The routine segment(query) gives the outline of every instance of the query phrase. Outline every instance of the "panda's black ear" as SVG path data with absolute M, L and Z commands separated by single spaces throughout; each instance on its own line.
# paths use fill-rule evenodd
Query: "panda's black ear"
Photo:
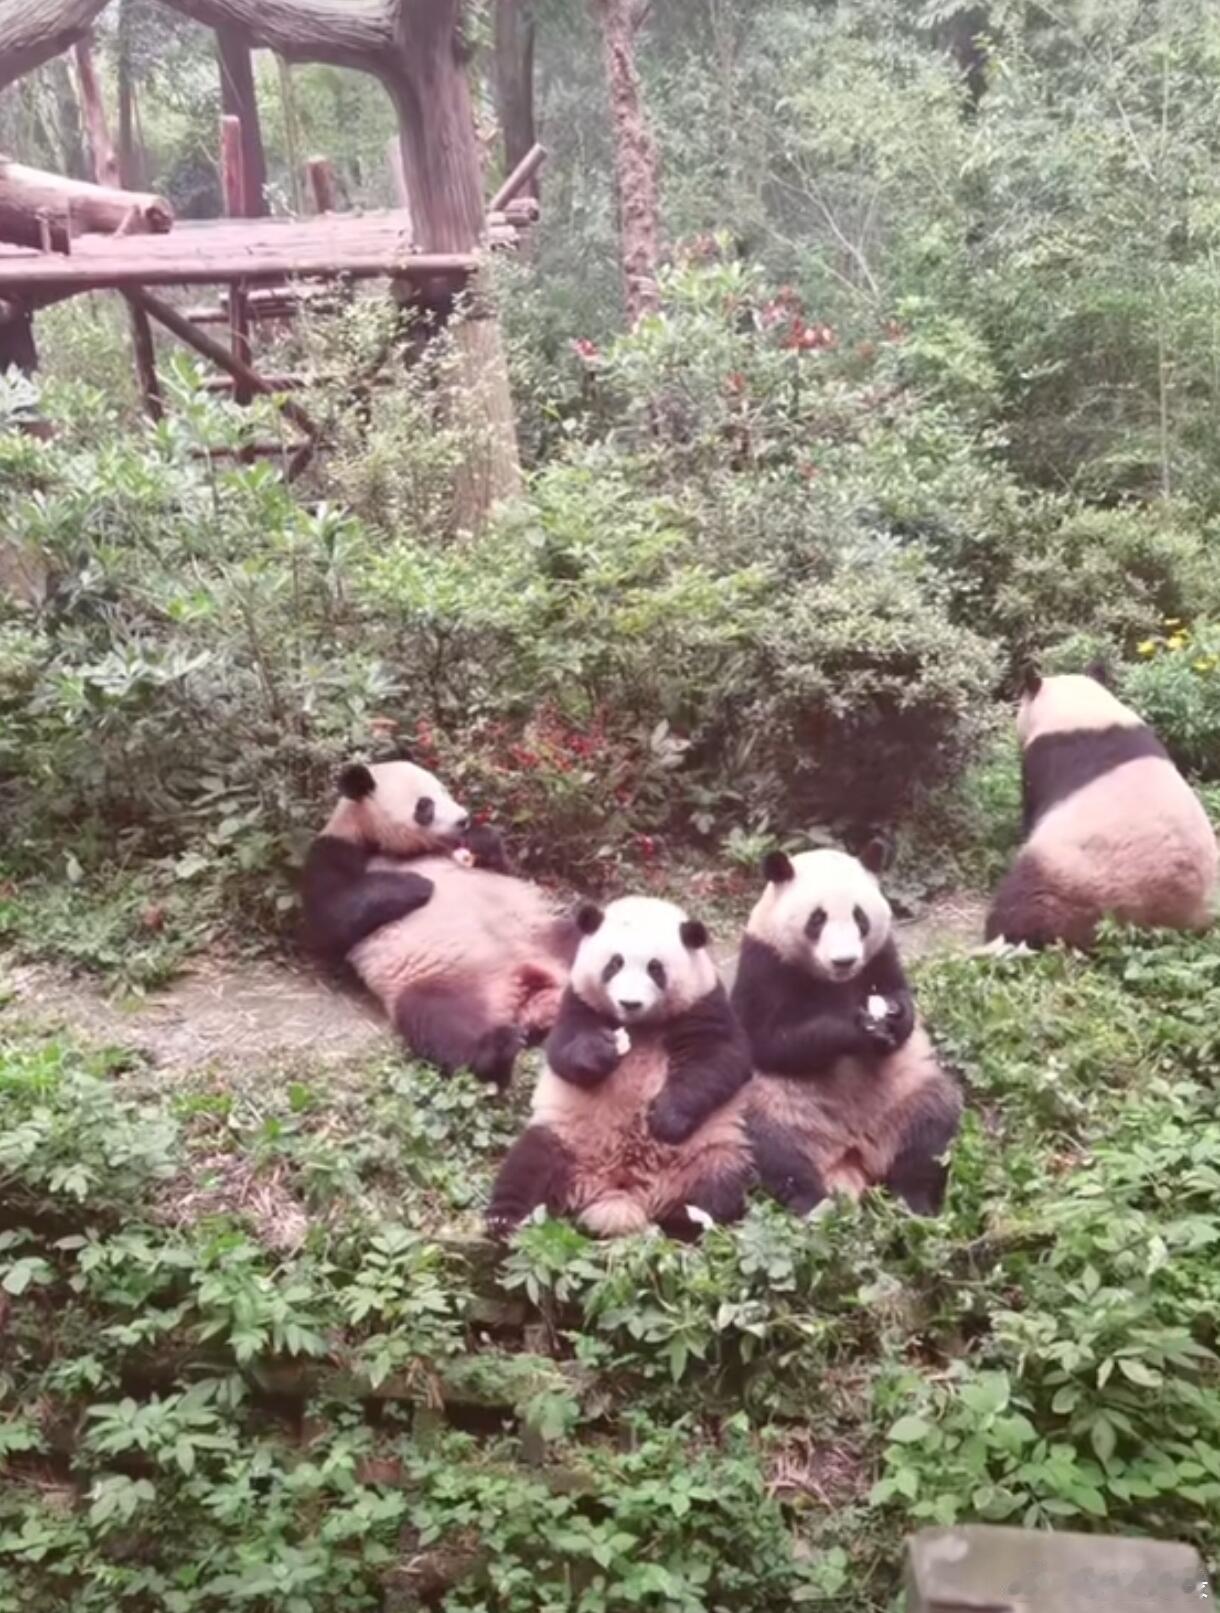
M 1035 666 L 1027 663 L 1022 672 L 1022 688 L 1025 695 L 1031 697 L 1037 694 L 1042 684 L 1042 676 Z
M 875 875 L 879 875 L 887 866 L 889 859 L 889 849 L 884 840 L 875 836 L 865 846 L 860 854 L 859 861 L 866 870 Z
M 783 883 L 793 879 L 795 871 L 790 859 L 783 851 L 771 851 L 764 858 L 760 868 L 767 883 Z
M 603 921 L 604 915 L 602 909 L 592 902 L 585 902 L 579 908 L 576 915 L 576 924 L 581 934 L 585 936 L 591 936 L 599 929 Z
M 369 768 L 365 764 L 357 763 L 345 767 L 339 775 L 337 781 L 339 792 L 348 799 L 355 801 L 361 800 L 372 794 L 375 789 L 375 781 Z
M 1085 675 L 1107 689 L 1112 689 L 1110 669 L 1105 660 L 1098 656 L 1091 660 L 1085 668 Z
M 680 926 L 680 935 L 683 945 L 689 950 L 699 950 L 707 946 L 709 939 L 708 929 L 701 921 L 693 919 L 685 919 Z

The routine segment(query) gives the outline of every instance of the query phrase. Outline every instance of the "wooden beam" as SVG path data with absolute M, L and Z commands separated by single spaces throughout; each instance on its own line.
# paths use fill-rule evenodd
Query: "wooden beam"
M 488 211 L 495 211 L 503 208 L 516 195 L 538 170 L 547 157 L 546 147 L 536 143 L 506 178 L 493 196 L 488 206 Z
M 241 381 L 254 393 L 274 396 L 274 390 L 255 370 L 235 357 L 226 347 L 195 327 L 174 308 L 146 291 L 134 289 L 129 295 L 149 315 L 235 380 Z M 280 399 L 279 406 L 284 415 L 311 438 L 318 435 L 316 426 L 306 411 L 290 399 Z
M 440 278 L 459 286 L 478 269 L 478 257 L 473 253 L 416 254 L 402 232 L 402 213 L 384 215 L 332 215 L 300 221 L 274 220 L 210 223 L 164 236 L 133 236 L 116 240 L 90 235 L 76 240 L 72 258 L 0 249 L 0 296 L 6 287 L 30 291 L 53 286 L 81 291 L 129 285 L 207 285 L 233 281 L 386 276 L 413 281 Z

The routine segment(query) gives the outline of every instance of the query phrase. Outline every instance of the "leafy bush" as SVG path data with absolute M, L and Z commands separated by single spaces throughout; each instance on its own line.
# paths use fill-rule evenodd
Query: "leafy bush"
M 1127 654 L 1161 621 L 1205 614 L 1220 600 L 1220 565 L 1213 544 L 1201 530 L 1165 511 L 1076 509 L 1047 532 L 1031 532 L 1011 556 L 1011 568 L 995 599 L 995 623 L 1016 656 L 1034 656 L 1076 635 L 1089 634 Z
M 1161 631 L 1137 645 L 1138 660 L 1122 668 L 1120 683 L 1121 695 L 1154 727 L 1179 765 L 1205 780 L 1220 778 L 1220 631 L 1203 620 L 1191 630 L 1173 620 Z

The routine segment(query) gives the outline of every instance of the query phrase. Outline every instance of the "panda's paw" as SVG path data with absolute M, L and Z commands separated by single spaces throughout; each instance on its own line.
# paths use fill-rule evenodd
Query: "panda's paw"
M 876 1048 L 883 1051 L 892 1051 L 897 1045 L 898 1041 L 894 1027 L 888 1020 L 875 1019 L 867 1009 L 860 1009 L 856 1022 L 859 1028 Z
M 485 1229 L 489 1238 L 497 1242 L 507 1242 L 517 1229 L 519 1222 L 515 1216 L 508 1212 L 489 1211 L 485 1218 Z
M 526 1031 L 515 1025 L 501 1025 L 487 1032 L 478 1041 L 470 1066 L 474 1074 L 481 1079 L 493 1082 L 502 1087 L 507 1086 L 512 1076 L 514 1063 L 527 1044 Z
M 647 1112 L 647 1123 L 651 1135 L 655 1140 L 670 1146 L 676 1146 L 686 1141 L 695 1129 L 688 1116 L 663 1093 L 652 1101 Z

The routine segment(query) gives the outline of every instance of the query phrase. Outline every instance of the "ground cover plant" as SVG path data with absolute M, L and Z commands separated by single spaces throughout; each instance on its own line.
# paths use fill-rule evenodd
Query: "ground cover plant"
M 946 1217 L 922 1223 L 878 1197 L 797 1222 L 764 1203 L 693 1249 L 648 1236 L 600 1246 L 560 1221 L 529 1224 L 500 1256 L 479 1239 L 479 1213 L 524 1095 L 501 1108 L 464 1077 L 447 1083 L 394 1055 L 375 1055 L 337 1075 L 299 1067 L 192 1073 L 171 1084 L 132 1056 L 38 1034 L 11 1008 L 4 1024 L 1 1131 L 4 1487 L 0 1494 L 0 1606 L 353 1609 L 414 1606 L 601 1609 L 892 1608 L 904 1532 L 961 1518 L 1154 1533 L 1193 1540 L 1214 1565 L 1220 1547 L 1220 1372 L 1217 1344 L 1220 1134 L 1214 1115 L 1220 951 L 1212 940 L 1114 935 L 1094 963 L 1070 957 L 934 960 L 917 971 L 924 1009 L 971 1091 Z

